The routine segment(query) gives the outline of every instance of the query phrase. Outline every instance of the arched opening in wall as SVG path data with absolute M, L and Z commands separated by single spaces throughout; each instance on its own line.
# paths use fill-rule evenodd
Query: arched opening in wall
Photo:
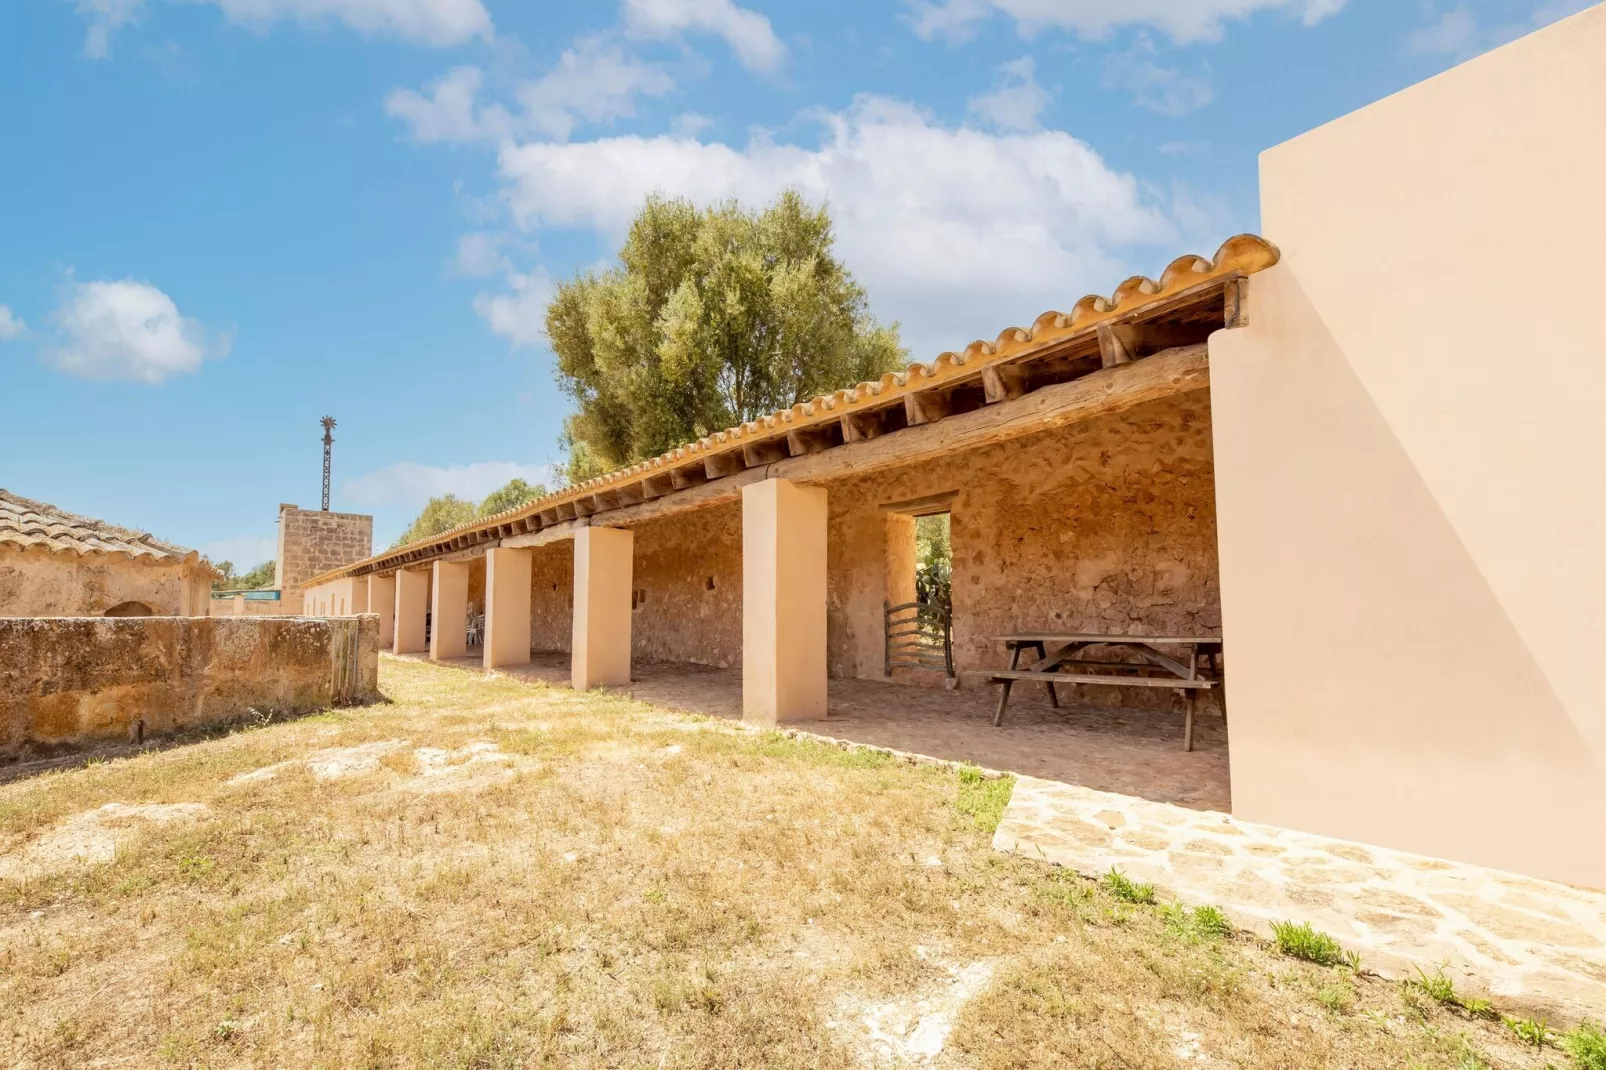
M 918 499 L 881 505 L 886 525 L 886 594 L 884 605 L 885 674 L 890 677 L 906 671 L 941 673 L 950 688 L 957 685 L 953 656 L 951 509 L 957 490 Z
M 136 601 L 126 601 L 113 606 L 105 611 L 104 617 L 148 617 L 156 615 L 156 611 L 150 606 L 144 603 Z

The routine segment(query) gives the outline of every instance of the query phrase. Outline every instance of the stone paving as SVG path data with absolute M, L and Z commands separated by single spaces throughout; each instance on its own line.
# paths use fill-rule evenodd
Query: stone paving
M 1415 968 L 1444 970 L 1461 992 L 1487 995 L 1500 1008 L 1529 1008 L 1570 1018 L 1606 1016 L 1606 894 L 1502 872 L 1237 820 L 1226 813 L 1207 812 L 1021 775 L 993 842 L 996 849 L 1052 862 L 1096 878 L 1115 868 L 1134 880 L 1153 884 L 1165 896 L 1193 905 L 1217 904 L 1242 927 L 1270 935 L 1270 921 L 1306 921 L 1360 954 L 1365 966 L 1385 976 L 1415 977 Z

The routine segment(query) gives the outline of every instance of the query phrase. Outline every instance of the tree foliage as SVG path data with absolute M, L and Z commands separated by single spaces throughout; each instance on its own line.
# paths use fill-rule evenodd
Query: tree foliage
M 950 515 L 943 513 L 916 518 L 916 587 L 918 600 L 931 604 L 951 604 L 952 562 Z
M 275 561 L 269 560 L 261 563 L 239 576 L 237 582 L 239 589 L 256 590 L 272 586 L 275 579 Z
M 236 573 L 232 561 L 224 560 L 214 564 L 218 574 L 212 582 L 212 590 L 255 590 L 270 586 L 275 578 L 275 562 L 271 560 L 261 563 L 244 573 Z
M 403 545 L 438 534 L 475 519 L 477 511 L 475 503 L 448 493 L 428 501 L 417 518 L 412 523 L 396 540 L 392 547 Z
M 703 211 L 684 199 L 650 198 L 633 222 L 614 269 L 561 283 L 546 313 L 547 334 L 557 357 L 558 381 L 579 407 L 565 425 L 570 479 L 577 480 L 656 455 L 707 434 L 880 375 L 905 363 L 896 325 L 880 326 L 869 312 L 865 293 L 834 254 L 830 215 L 790 190 L 762 212 L 749 212 L 732 201 Z
M 507 510 L 548 494 L 547 488 L 539 484 L 531 484 L 520 478 L 515 478 L 489 494 L 479 504 L 449 494 L 429 499 L 419 515 L 391 546 L 393 548 L 438 534 L 460 525 Z
M 545 486 L 538 484 L 530 484 L 520 478 L 514 478 L 502 487 L 491 492 L 480 504 L 477 511 L 478 517 L 487 517 L 521 505 L 526 502 L 546 495 L 548 491 Z

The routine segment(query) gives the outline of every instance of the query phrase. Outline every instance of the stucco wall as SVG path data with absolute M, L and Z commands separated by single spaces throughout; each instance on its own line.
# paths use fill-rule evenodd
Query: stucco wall
M 247 599 L 239 595 L 223 598 L 213 597 L 209 599 L 209 616 L 267 616 L 302 615 L 305 600 L 300 596 L 289 599 Z
M 879 507 L 955 491 L 950 508 L 956 670 L 1002 667 L 1006 654 L 989 636 L 1021 631 L 1068 630 L 1108 633 L 1168 632 L 1198 635 L 1221 635 L 1208 391 L 1195 391 L 1076 426 L 1017 439 L 931 463 L 830 483 L 829 664 L 833 676 L 877 677 L 884 671 L 883 600 L 907 580 L 889 574 L 889 562 L 907 563 L 909 554 L 887 552 L 909 536 Z M 1092 702 L 1170 702 L 1170 692 L 1086 689 L 1079 693 Z
M 0 752 L 14 752 L 29 745 L 60 745 L 130 737 L 139 719 L 146 734 L 162 733 L 188 726 L 222 723 L 248 716 L 252 710 L 292 712 L 374 700 L 377 696 L 378 618 L 368 616 L 341 619 L 170 617 L 128 618 L 0 618 Z
M 1211 339 L 1225 624 L 1231 659 L 1233 809 L 1245 818 L 1606 888 L 1606 853 L 1595 846 L 1606 823 L 1606 555 L 1606 496 L 1601 495 L 1600 426 L 1606 407 L 1606 324 L 1597 294 L 1606 226 L 1600 191 L 1606 141 L 1582 133 L 1606 128 L 1606 7 L 1596 7 L 1276 148 L 1261 157 L 1264 233 L 1282 249 L 1281 265 L 1250 280 L 1249 326 Z
M 196 562 L 128 557 L 120 554 L 80 554 L 0 546 L 0 617 L 69 616 L 100 616 L 113 607 L 128 601 L 144 603 L 159 615 L 206 615 L 209 611 L 211 575 Z
M 682 661 L 727 668 L 741 665 L 742 629 L 742 509 L 740 501 L 654 520 L 634 528 L 634 585 L 637 595 L 632 624 L 633 656 L 639 659 Z

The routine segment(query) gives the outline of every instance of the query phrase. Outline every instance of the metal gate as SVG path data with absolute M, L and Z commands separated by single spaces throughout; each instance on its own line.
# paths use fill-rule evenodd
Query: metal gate
M 954 678 L 952 651 L 952 631 L 951 608 L 945 603 L 926 603 L 918 601 L 899 605 L 884 603 L 885 673 L 890 676 L 894 668 L 909 668 L 942 672 L 950 679 Z

